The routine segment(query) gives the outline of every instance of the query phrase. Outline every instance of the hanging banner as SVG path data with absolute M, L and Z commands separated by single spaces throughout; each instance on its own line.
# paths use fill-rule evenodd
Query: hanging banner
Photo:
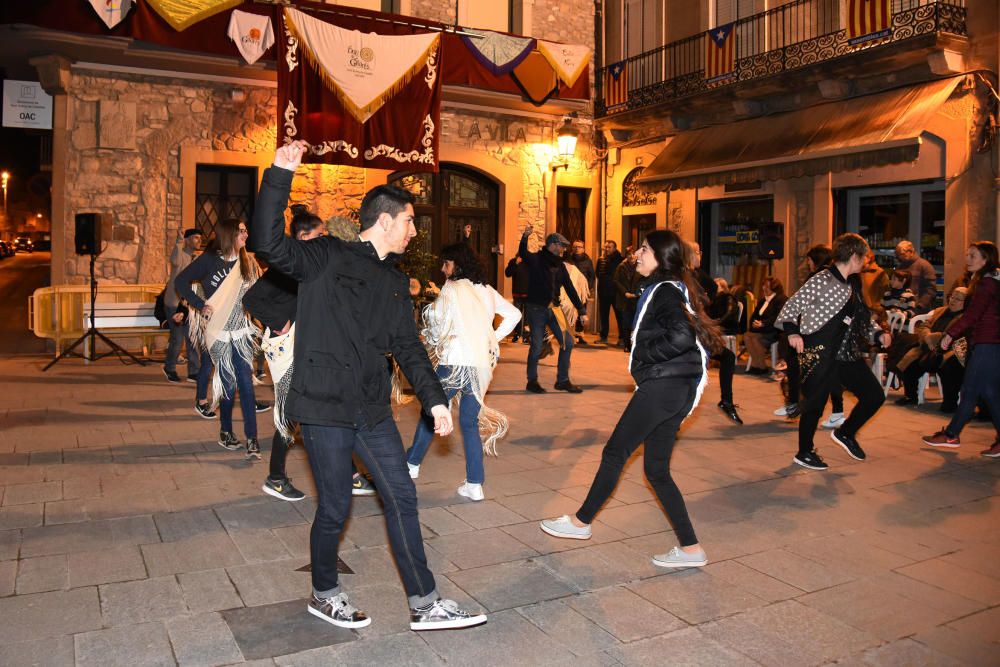
M 440 129 L 441 78 L 437 69 L 440 58 L 440 32 L 408 35 L 381 35 L 345 30 L 290 7 L 284 9 L 279 30 L 284 37 L 278 41 L 278 145 L 304 139 L 310 146 L 304 162 L 338 164 L 393 170 L 437 171 Z
M 889 0 L 849 0 L 848 7 L 848 44 L 853 45 L 881 38 L 889 35 L 891 31 L 891 4 Z
M 537 40 L 538 51 L 542 54 L 551 65 L 561 80 L 568 86 L 573 86 L 589 63 L 592 52 L 588 47 L 580 45 L 571 45 L 541 40 Z
M 90 5 L 109 29 L 113 28 L 121 22 L 128 13 L 132 6 L 132 0 L 89 0 Z
M 146 0 L 147 4 L 151 7 L 168 23 L 177 31 L 182 31 L 194 24 L 209 17 L 242 4 L 243 0 Z
M 464 29 L 463 32 L 470 34 L 460 37 L 471 53 L 479 62 L 496 76 L 503 76 L 508 74 L 528 56 L 535 47 L 535 39 L 520 37 L 482 30 Z
M 544 56 L 535 50 L 511 73 L 511 77 L 519 87 L 526 98 L 537 106 L 541 106 L 553 95 L 558 92 L 559 86 L 555 71 Z
M 270 17 L 250 13 L 237 10 L 232 11 L 228 31 L 229 38 L 233 41 L 248 64 L 254 64 L 274 43 L 274 36 Z

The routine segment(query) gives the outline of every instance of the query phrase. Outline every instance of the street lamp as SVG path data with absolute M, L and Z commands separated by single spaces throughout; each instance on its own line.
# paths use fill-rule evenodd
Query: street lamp
M 7 211 L 7 200 L 8 182 L 11 174 L 7 171 L 3 171 L 0 175 L 0 179 L 2 179 L 3 201 L 4 218 L 6 223 Z
M 552 165 L 552 171 L 554 172 L 561 168 L 568 168 L 569 164 L 569 159 L 574 156 L 579 133 L 578 129 L 572 126 L 572 119 L 569 115 L 564 118 L 564 123 L 557 132 L 558 153 L 563 162 Z

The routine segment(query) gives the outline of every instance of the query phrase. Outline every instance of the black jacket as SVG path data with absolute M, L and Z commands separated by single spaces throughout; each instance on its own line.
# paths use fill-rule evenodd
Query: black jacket
M 530 281 L 529 269 L 528 264 L 523 261 L 518 262 L 519 257 L 515 256 L 508 263 L 505 269 L 505 276 L 512 278 L 512 293 L 514 297 L 523 297 L 527 295 L 529 287 Z
M 570 262 L 583 274 L 587 281 L 588 286 L 592 289 L 595 283 L 596 275 L 593 260 L 585 253 L 580 255 L 570 254 Z
M 671 283 L 661 283 L 658 288 L 654 282 L 643 289 L 657 289 L 644 306 L 645 311 L 637 325 L 630 367 L 630 371 L 637 384 L 650 379 L 671 378 L 689 378 L 700 379 L 705 371 L 693 327 L 686 311 L 684 295 Z
M 771 303 L 768 307 L 766 312 L 761 316 L 760 312 L 766 302 L 763 297 L 759 300 L 755 309 L 749 319 L 749 330 L 755 333 L 771 334 L 775 335 L 779 333 L 778 329 L 775 326 L 775 322 L 782 308 L 787 300 L 786 296 L 779 294 L 775 294 L 772 298 Z M 763 323 L 761 327 L 753 327 L 754 320 L 759 320 Z
M 243 304 L 251 316 L 273 332 L 281 330 L 286 324 L 295 320 L 297 303 L 298 282 L 274 269 L 268 269 L 264 274 L 244 295 Z
M 586 306 L 580 299 L 570 279 L 563 260 L 550 252 L 544 246 L 539 252 L 530 252 L 527 248 L 527 236 L 522 236 L 519 247 L 518 253 L 528 268 L 529 282 L 526 301 L 531 304 L 546 306 L 559 303 L 559 288 L 563 287 L 580 316 L 586 315 Z
M 622 311 L 633 312 L 638 300 L 639 287 L 643 277 L 637 272 L 634 264 L 625 261 L 620 263 L 616 269 L 614 277 L 616 290 L 615 301 L 615 307 Z M 633 294 L 633 297 L 627 297 L 626 294 Z
M 288 170 L 272 167 L 265 170 L 253 218 L 251 236 L 255 241 L 255 249 L 272 267 L 299 282 L 294 353 L 294 372 L 286 409 L 286 418 L 300 423 L 333 426 L 357 426 L 359 409 L 370 427 L 392 416 L 390 405 L 390 355 L 397 360 L 425 409 L 448 404 L 440 383 L 417 334 L 407 278 L 396 266 L 393 256 L 381 261 L 372 245 L 363 241 L 349 243 L 331 236 L 300 242 L 284 235 L 284 213 L 294 173 Z
M 616 250 L 611 253 L 598 259 L 596 270 L 598 293 L 605 299 L 614 299 L 616 290 L 614 280 L 615 271 L 620 263 L 623 261 L 623 257 L 619 251 Z

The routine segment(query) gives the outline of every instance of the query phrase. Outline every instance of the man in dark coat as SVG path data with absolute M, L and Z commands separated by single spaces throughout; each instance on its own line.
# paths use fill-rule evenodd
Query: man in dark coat
M 619 332 L 622 328 L 622 316 L 616 307 L 616 289 L 614 281 L 615 271 L 623 259 L 615 241 L 608 240 L 604 243 L 602 256 L 598 261 L 596 269 L 599 316 L 599 343 L 607 344 L 610 327 L 610 312 L 614 309 Z
M 590 291 L 592 293 L 595 285 L 596 275 L 593 261 L 585 251 L 585 243 L 581 240 L 575 240 L 572 245 L 572 252 L 570 258 L 570 262 L 582 273 L 586 280 Z M 577 344 L 586 346 L 587 344 L 582 335 L 584 328 L 582 322 L 578 319 L 575 324 L 576 338 Z

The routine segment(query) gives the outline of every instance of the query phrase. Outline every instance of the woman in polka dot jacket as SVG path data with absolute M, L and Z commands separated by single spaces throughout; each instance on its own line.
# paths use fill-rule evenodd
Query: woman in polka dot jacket
M 875 342 L 877 336 L 884 347 L 892 341 L 889 334 L 883 332 L 865 303 L 858 274 L 865 264 L 869 245 L 857 234 L 844 234 L 833 240 L 833 265 L 813 276 L 785 303 L 775 323 L 788 335 L 789 345 L 799 353 L 802 395 L 798 450 L 793 462 L 809 469 L 824 470 L 828 467 L 815 450 L 813 437 L 832 387 L 839 383 L 856 395 L 859 401 L 842 425 L 831 432 L 832 439 L 857 461 L 867 458 L 855 437 L 858 430 L 877 412 L 885 398 L 880 384 L 862 359 L 865 342 Z

